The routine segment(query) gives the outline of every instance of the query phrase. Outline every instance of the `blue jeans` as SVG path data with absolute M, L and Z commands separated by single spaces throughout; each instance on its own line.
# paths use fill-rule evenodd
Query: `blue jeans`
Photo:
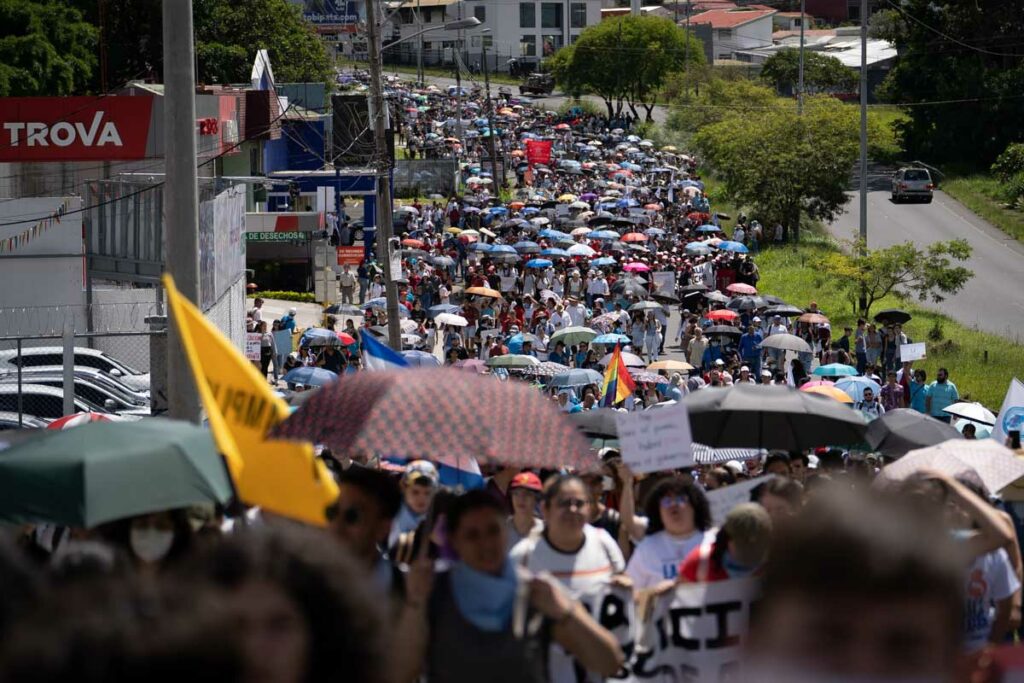
M 865 371 L 867 364 L 867 356 L 865 351 L 856 351 L 856 366 L 858 373 L 862 375 Z

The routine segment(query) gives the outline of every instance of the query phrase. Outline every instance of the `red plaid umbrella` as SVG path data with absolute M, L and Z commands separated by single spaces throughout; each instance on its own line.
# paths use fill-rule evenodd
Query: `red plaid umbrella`
M 556 468 L 567 466 L 583 471 L 597 465 L 586 441 L 551 402 L 530 386 L 517 382 L 502 382 L 469 373 L 440 368 L 382 372 L 366 372 L 347 375 L 317 391 L 293 414 L 272 431 L 272 437 L 302 439 L 327 445 L 339 452 L 373 452 L 409 458 L 457 460 L 468 456 L 510 466 Z

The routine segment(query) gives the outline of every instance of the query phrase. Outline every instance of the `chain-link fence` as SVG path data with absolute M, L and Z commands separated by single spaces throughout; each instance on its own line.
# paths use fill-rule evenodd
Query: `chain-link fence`
M 112 419 L 135 419 L 163 412 L 165 408 L 160 378 L 166 375 L 163 370 L 166 343 L 163 319 L 158 317 L 150 321 L 154 329 L 149 331 L 77 333 L 0 337 L 0 429 L 39 428 L 65 416 L 77 413 L 96 413 Z

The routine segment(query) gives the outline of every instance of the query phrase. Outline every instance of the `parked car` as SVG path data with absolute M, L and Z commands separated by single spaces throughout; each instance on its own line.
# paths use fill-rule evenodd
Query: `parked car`
M 107 374 L 102 371 L 89 367 L 75 366 L 74 371 L 75 376 L 90 380 L 121 396 L 126 400 L 136 404 L 148 406 L 150 401 L 150 394 L 148 390 L 140 391 L 124 383 L 122 378 Z M 33 383 L 32 377 L 43 374 L 63 376 L 63 366 L 40 366 L 38 367 L 27 367 L 22 370 L 22 381 L 26 383 Z M 0 381 L 16 381 L 17 372 L 0 374 Z
M 934 185 L 930 173 L 927 169 L 916 167 L 900 168 L 893 176 L 892 181 L 891 198 L 893 202 L 899 203 L 907 199 L 920 199 L 926 203 L 930 203 L 933 198 Z
M 76 374 L 74 381 L 76 399 L 80 399 L 99 407 L 106 412 L 121 415 L 130 415 L 149 416 L 151 412 L 148 402 L 137 402 L 126 394 L 97 381 Z M 62 373 L 31 372 L 23 374 L 22 383 L 52 387 L 63 391 L 65 379 Z M 2 380 L 4 384 L 17 386 L 16 379 L 6 375 Z
M 119 360 L 99 350 L 86 347 L 74 347 L 74 363 L 76 367 L 93 368 L 112 376 L 138 391 L 149 391 L 150 375 L 136 370 Z M 58 346 L 22 348 L 20 357 L 15 349 L 0 351 L 0 373 L 16 372 L 19 365 L 23 368 L 46 366 L 63 366 L 63 348 Z
M 21 391 L 22 414 L 51 421 L 64 416 L 64 397 L 63 390 L 49 386 L 33 384 L 22 384 Z M 16 383 L 0 382 L 0 412 L 14 413 L 16 417 L 18 412 L 19 388 Z M 105 409 L 90 402 L 76 397 L 74 403 L 75 412 L 91 412 L 108 413 Z
M 555 85 L 554 77 L 550 74 L 540 73 L 531 73 L 527 77 L 519 86 L 520 93 L 524 95 L 530 94 L 537 95 L 549 95 L 553 92 Z
M 42 419 L 32 415 L 23 414 L 20 425 L 17 412 L 0 411 L 0 431 L 22 429 L 35 429 L 44 428 L 49 424 L 50 420 Z

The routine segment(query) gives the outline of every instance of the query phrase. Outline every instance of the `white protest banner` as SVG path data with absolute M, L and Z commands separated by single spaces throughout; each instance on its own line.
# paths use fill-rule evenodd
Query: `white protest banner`
M 654 410 L 625 413 L 616 413 L 615 418 L 623 461 L 636 473 L 646 473 L 694 466 L 691 429 L 686 408 L 680 404 Z
M 660 271 L 652 273 L 652 280 L 655 286 L 655 291 L 668 294 L 675 294 L 676 274 L 672 271 Z
M 577 596 L 588 612 L 600 625 L 612 634 L 628 656 L 633 650 L 637 624 L 635 608 L 636 604 L 632 589 L 606 583 Z M 616 676 L 608 680 L 621 680 L 627 676 L 628 670 L 624 668 Z
M 925 342 L 918 342 L 920 343 L 904 344 L 900 344 L 900 360 L 903 362 L 913 361 L 923 359 L 926 357 L 926 346 Z
M 713 526 L 721 526 L 730 510 L 738 504 L 750 501 L 750 495 L 752 490 L 774 478 L 774 474 L 727 486 L 705 493 L 710 507 Z
M 632 682 L 643 681 L 705 683 L 739 680 L 742 650 L 746 640 L 752 605 L 760 596 L 760 581 L 757 577 L 719 582 L 679 585 L 675 590 L 656 599 L 650 619 L 641 625 L 634 652 L 629 664 L 631 671 L 625 678 L 617 679 Z
M 260 361 L 261 355 L 261 333 L 248 332 L 246 336 L 245 355 L 248 360 L 255 361 Z
M 991 435 L 998 443 L 1003 444 L 1011 431 L 1024 431 L 1024 383 L 1015 377 L 1011 382 L 992 430 Z
M 391 277 L 392 281 L 399 280 L 403 278 L 402 269 L 402 264 L 401 257 L 397 254 L 392 254 L 390 264 Z
M 510 292 L 514 290 L 516 285 L 516 276 L 500 276 L 500 292 Z

